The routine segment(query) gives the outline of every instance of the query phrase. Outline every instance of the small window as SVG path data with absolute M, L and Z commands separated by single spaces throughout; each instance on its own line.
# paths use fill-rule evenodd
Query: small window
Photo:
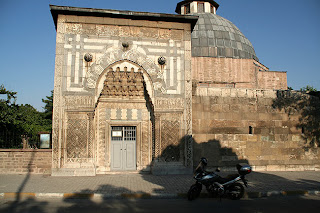
M 189 14 L 190 12 L 190 4 L 186 4 L 185 7 L 185 14 Z
M 204 13 L 205 12 L 204 9 L 204 3 L 198 3 L 198 13 Z
M 251 126 L 249 126 L 249 134 L 253 134 L 253 127 Z
M 302 134 L 305 134 L 305 128 L 303 126 L 301 129 Z
M 211 5 L 211 13 L 215 14 L 214 13 L 214 7 L 215 6 Z

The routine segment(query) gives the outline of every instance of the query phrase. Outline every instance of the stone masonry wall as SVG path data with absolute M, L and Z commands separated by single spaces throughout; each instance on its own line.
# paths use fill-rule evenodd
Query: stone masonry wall
M 194 88 L 193 97 L 193 127 L 194 149 L 194 165 L 197 165 L 199 159 L 203 156 L 208 158 L 210 166 L 233 167 L 239 162 L 245 162 L 251 164 L 256 171 L 272 171 L 276 170 L 286 171 L 309 170 L 320 170 L 320 155 L 319 148 L 307 146 L 303 131 L 299 126 L 301 115 L 292 111 L 289 113 L 284 110 L 276 109 L 273 105 L 279 98 L 276 91 L 270 90 L 237 89 L 215 88 L 199 88 Z
M 199 57 L 192 57 L 192 66 L 193 80 L 199 82 L 206 84 L 212 87 L 221 87 L 242 88 L 265 89 L 287 89 L 287 83 L 286 72 L 279 72 L 271 71 L 266 67 L 258 62 L 252 59 L 243 59 L 221 58 Z
M 23 174 L 27 173 L 40 174 L 50 174 L 51 172 L 52 154 L 52 150 L 30 150 L 8 149 L 0 149 L 0 174 Z
M 259 71 L 258 74 L 258 82 L 259 88 L 264 89 L 274 89 L 272 88 L 286 90 L 287 88 L 287 77 L 286 72 L 267 71 L 268 72 Z

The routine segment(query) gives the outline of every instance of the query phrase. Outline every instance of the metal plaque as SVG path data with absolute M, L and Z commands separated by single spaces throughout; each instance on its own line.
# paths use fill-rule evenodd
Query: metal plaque
M 43 149 L 49 149 L 50 147 L 50 134 L 40 134 L 40 148 Z
M 112 137 L 122 137 L 122 131 L 112 131 Z

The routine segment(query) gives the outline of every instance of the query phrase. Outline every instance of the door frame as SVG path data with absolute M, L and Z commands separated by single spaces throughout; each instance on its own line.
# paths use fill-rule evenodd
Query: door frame
M 111 166 L 111 132 L 112 126 L 126 127 L 129 126 L 136 127 L 136 169 L 137 171 L 139 167 L 140 169 L 141 155 L 141 122 L 121 121 L 110 121 L 112 122 L 107 122 L 106 126 L 105 145 L 105 157 L 107 161 L 107 166 L 109 167 L 110 171 L 112 171 Z M 123 170 L 123 172 L 126 172 L 126 170 Z

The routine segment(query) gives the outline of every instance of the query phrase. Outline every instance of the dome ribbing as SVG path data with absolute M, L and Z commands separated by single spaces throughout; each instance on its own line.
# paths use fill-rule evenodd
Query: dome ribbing
M 254 59 L 258 61 L 255 51 L 251 43 L 232 22 L 218 15 L 211 13 L 195 13 L 199 18 L 197 23 L 192 33 L 192 57 L 222 57 L 233 58 L 250 59 Z

